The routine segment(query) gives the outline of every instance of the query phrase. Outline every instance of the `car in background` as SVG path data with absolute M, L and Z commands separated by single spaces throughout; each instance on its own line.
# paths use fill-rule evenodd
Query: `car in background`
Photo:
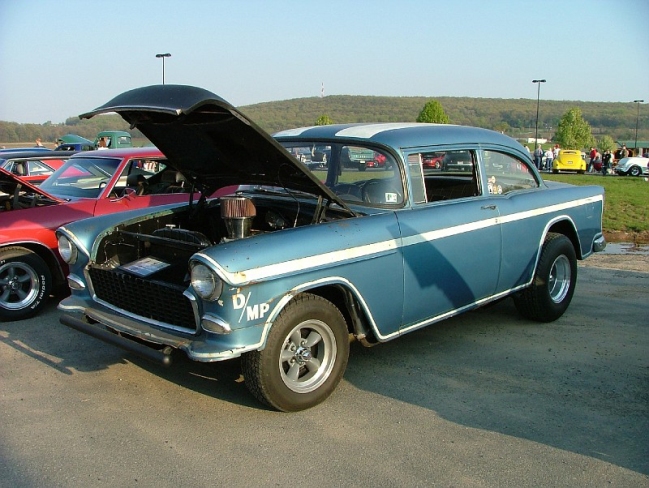
M 66 135 L 59 137 L 56 141 L 58 145 L 55 150 L 68 150 L 81 151 L 94 150 L 95 146 L 93 142 L 85 138 L 75 134 L 66 134 Z
M 640 176 L 649 174 L 649 158 L 641 157 L 627 157 L 620 160 L 615 168 L 615 172 L 619 175 L 624 176 Z
M 56 147 L 55 151 L 76 151 L 74 152 L 83 151 L 87 151 L 95 149 L 94 145 L 90 142 L 88 143 L 63 143 Z
M 580 174 L 584 174 L 586 170 L 587 164 L 581 151 L 577 150 L 561 149 L 557 157 L 552 161 L 552 172 L 556 174 L 562 171 L 574 171 Z
M 425 170 L 436 170 L 441 169 L 441 163 L 444 157 L 445 153 L 432 153 L 422 154 L 422 165 Z
M 8 148 L 0 149 L 0 159 L 6 155 L 12 154 L 18 152 L 30 151 L 37 152 L 48 152 L 53 150 L 43 146 L 34 146 L 32 147 L 24 147 Z
M 0 154 L 0 167 L 26 181 L 37 185 L 41 183 L 65 163 L 75 151 L 47 151 L 28 149 L 29 150 L 13 151 L 8 153 Z
M 67 224 L 58 229 L 59 252 L 70 267 L 68 278 L 71 295 L 59 303 L 63 324 L 167 365 L 177 351 L 196 361 L 211 362 L 240 358 L 246 386 L 256 398 L 275 409 L 291 412 L 312 407 L 330 395 L 342 377 L 348 361 L 351 337 L 370 347 L 511 295 L 524 318 L 544 322 L 556 320 L 567 310 L 576 286 L 577 261 L 605 248 L 601 225 L 604 191 L 600 186 L 547 186 L 522 145 L 503 134 L 479 128 L 432 124 L 346 124 L 299 128 L 269 135 L 232 105 L 211 92 L 192 86 L 157 85 L 126 91 L 81 118 L 116 112 L 158 147 L 183 174 L 194 175 L 203 195 L 198 201 L 96 217 Z M 327 144 L 331 151 L 325 171 L 312 171 L 292 155 L 317 144 Z M 423 172 L 422 154 L 464 152 L 446 171 Z M 378 153 L 383 157 L 387 170 L 359 172 L 348 160 L 375 160 Z M 237 190 L 212 199 L 208 196 L 227 185 L 236 185 Z
M 41 310 L 50 294 L 64 285 L 67 267 L 58 254 L 55 233 L 57 227 L 75 220 L 93 216 L 187 200 L 191 187 L 187 179 L 168 165 L 162 153 L 155 148 L 127 149 L 80 152 L 70 156 L 66 162 L 38 187 L 0 168 L 0 282 L 0 321 L 20 320 L 35 315 Z
M 106 142 L 106 147 L 110 149 L 115 149 L 132 147 L 132 139 L 130 133 L 125 131 L 108 130 L 97 133 L 94 143 L 94 147 L 98 149 L 100 140 L 102 139 Z
M 473 168 L 475 163 L 472 152 L 464 150 L 446 151 L 441 161 L 441 171 L 471 171 Z

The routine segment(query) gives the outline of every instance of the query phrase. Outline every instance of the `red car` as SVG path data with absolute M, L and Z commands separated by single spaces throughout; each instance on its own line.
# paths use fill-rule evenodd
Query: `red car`
M 445 153 L 441 152 L 442 153 L 428 153 L 422 154 L 422 166 L 424 170 L 429 169 L 441 169 L 441 162 L 444 157 Z
M 78 152 L 39 186 L 33 185 L 0 168 L 0 321 L 20 320 L 34 315 L 40 311 L 53 291 L 66 283 L 67 267 L 58 256 L 55 230 L 61 225 L 87 217 L 158 205 L 188 201 L 191 186 L 181 174 L 167 164 L 163 154 L 153 147 Z
M 67 161 L 74 151 L 41 151 L 26 150 L 24 151 L 17 151 L 0 155 L 0 166 L 7 171 L 20 177 L 23 181 L 27 181 L 33 184 L 39 184 L 51 175 Z

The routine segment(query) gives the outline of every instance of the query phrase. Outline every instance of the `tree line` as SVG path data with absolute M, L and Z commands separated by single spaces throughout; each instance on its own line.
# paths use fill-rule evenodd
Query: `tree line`
M 432 97 L 394 97 L 334 95 L 323 97 L 313 97 L 261 103 L 237 107 L 248 117 L 269 133 L 296 127 L 315 125 L 321 117 L 326 116 L 328 121 L 335 123 L 374 122 L 414 122 Z M 642 113 L 646 108 L 641 106 L 641 117 L 637 118 L 637 106 L 632 103 L 624 103 L 541 100 L 539 114 L 539 137 L 551 139 L 564 115 L 571 109 L 578 108 L 596 137 L 607 135 L 615 139 L 634 139 L 637 119 L 638 123 L 638 140 L 649 140 L 649 117 Z M 457 97 L 433 97 L 441 106 L 452 124 L 478 126 L 503 132 L 515 138 L 532 137 L 535 128 L 537 100 L 527 99 L 500 99 Z M 71 117 L 61 124 L 49 122 L 42 124 L 22 124 L 0 120 L 0 143 L 28 142 L 40 138 L 45 142 L 53 142 L 62 135 L 73 133 L 92 140 L 101 130 L 128 130 L 135 139 L 143 137 L 138 131 L 129 129 L 128 124 L 119 115 L 109 114 L 94 117 L 88 120 Z

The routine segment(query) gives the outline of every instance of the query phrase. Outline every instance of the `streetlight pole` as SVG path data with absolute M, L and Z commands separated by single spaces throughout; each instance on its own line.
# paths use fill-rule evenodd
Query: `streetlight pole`
M 161 58 L 162 60 L 162 83 L 164 86 L 165 82 L 165 58 L 169 57 L 172 55 L 169 53 L 158 53 L 160 54 L 155 54 L 156 58 Z
M 536 150 L 538 143 L 538 123 L 539 115 L 540 93 L 540 89 L 541 83 L 545 83 L 547 81 L 544 79 L 536 79 L 531 82 L 538 84 L 537 85 L 537 108 L 536 113 L 535 136 L 535 150 Z
M 637 155 L 637 147 L 638 131 L 639 111 L 639 105 L 645 101 L 643 100 L 635 100 L 632 102 L 637 104 L 637 113 L 635 131 L 634 153 L 634 155 Z

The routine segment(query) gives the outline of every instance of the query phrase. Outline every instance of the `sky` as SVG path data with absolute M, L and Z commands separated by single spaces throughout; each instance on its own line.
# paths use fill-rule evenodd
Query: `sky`
M 113 0 L 0 0 L 0 120 L 23 123 L 60 123 L 103 104 L 122 92 L 138 87 L 162 83 L 162 60 L 155 54 L 170 53 L 163 63 L 166 84 L 194 85 L 212 91 L 235 106 L 316 96 L 339 95 L 458 97 L 536 99 L 539 94 L 532 79 L 547 79 L 540 87 L 540 99 L 621 102 L 643 99 L 649 104 L 649 0 Z

